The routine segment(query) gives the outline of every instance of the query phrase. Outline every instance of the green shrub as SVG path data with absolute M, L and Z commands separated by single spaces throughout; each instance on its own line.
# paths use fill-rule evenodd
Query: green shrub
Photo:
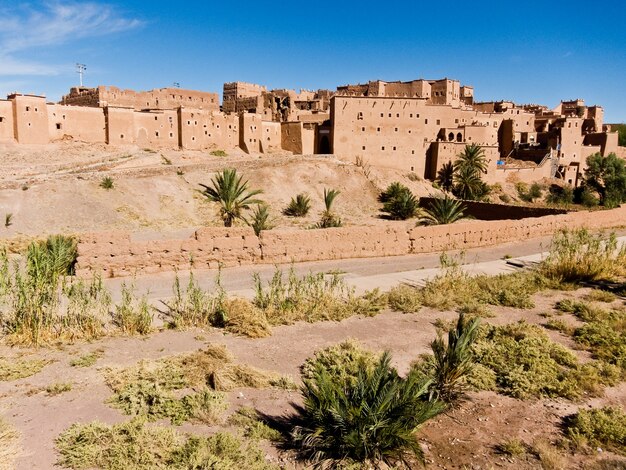
M 622 454 L 626 454 L 626 414 L 621 407 L 613 406 L 615 407 L 608 406 L 604 407 L 587 410 L 579 410 L 577 414 L 566 418 L 565 423 L 567 435 L 572 439 L 579 442 L 582 440 L 586 441 L 589 445 L 596 447 L 602 445 Z
M 310 380 L 305 380 L 302 388 L 303 406 L 299 412 L 300 425 L 294 428 L 291 439 L 303 452 L 304 456 L 318 464 L 362 462 L 376 466 L 381 462 L 391 465 L 398 463 L 408 464 L 412 459 L 422 459 L 422 451 L 414 435 L 421 424 L 439 414 L 445 408 L 441 403 L 428 401 L 429 381 L 420 381 L 416 374 L 409 374 L 406 379 L 400 378 L 390 364 L 391 357 L 385 352 L 372 370 L 364 366 L 359 372 L 355 384 L 347 387 L 322 370 Z
M 303 380 L 312 380 L 323 370 L 328 374 L 330 379 L 349 386 L 352 386 L 357 382 L 359 371 L 364 370 L 371 372 L 375 367 L 380 358 L 380 354 L 376 354 L 363 348 L 356 340 L 346 340 L 345 342 L 316 351 L 313 356 L 307 359 L 301 367 L 301 371 Z
M 602 279 L 610 279 L 626 272 L 626 246 L 618 250 L 616 237 L 614 233 L 607 237 L 603 234 L 593 235 L 586 229 L 572 230 L 562 229 L 553 238 L 548 256 L 542 261 L 539 270 L 545 277 L 562 282 L 578 282 Z
M 264 454 L 255 443 L 244 441 L 227 433 L 218 433 L 208 437 L 184 436 L 172 429 L 164 426 L 146 426 L 142 419 L 134 419 L 129 422 L 111 425 L 94 422 L 87 424 L 74 424 L 57 438 L 55 443 L 60 455 L 58 465 L 74 469 L 99 468 L 105 470 L 151 470 L 165 468 L 176 470 L 203 469 L 222 469 L 277 470 L 277 468 L 265 461 Z
M 495 446 L 498 453 L 506 455 L 513 457 L 520 457 L 526 454 L 527 451 L 525 443 L 519 439 L 509 439 Z
M 549 189 L 549 193 L 545 201 L 551 204 L 568 206 L 574 202 L 574 191 L 572 187 L 568 185 L 564 186 L 555 185 L 551 185 Z
M 100 183 L 100 187 L 104 189 L 109 190 L 114 188 L 114 182 L 112 178 L 108 176 L 104 176 L 106 177 L 103 177 Z
M 211 155 L 213 156 L 224 157 L 228 156 L 226 152 L 223 150 L 219 149 L 217 150 L 211 151 L 210 154 Z
M 502 326 L 486 326 L 481 329 L 481 334 L 474 346 L 475 361 L 494 372 L 496 389 L 505 394 L 518 398 L 543 397 L 541 396 L 554 397 L 577 398 L 581 393 L 581 386 L 576 375 L 579 365 L 575 355 L 565 347 L 552 341 L 540 327 L 522 321 Z M 471 375 L 467 379 L 472 386 L 480 387 Z M 481 378 L 480 383 L 489 384 L 489 380 Z
M 407 187 L 398 182 L 394 182 L 388 186 L 386 190 L 379 195 L 379 201 L 383 202 L 383 206 L 382 211 L 388 214 L 389 218 L 393 220 L 404 220 L 416 216 L 419 210 L 419 201 Z
M 134 295 L 134 286 L 129 286 L 124 283 L 122 285 L 122 299 L 120 304 L 116 305 L 112 318 L 114 323 L 123 333 L 132 335 L 137 334 L 144 335 L 150 332 L 152 328 L 153 314 L 145 296 L 139 299 Z
M 422 306 L 421 301 L 420 291 L 414 287 L 402 284 L 393 288 L 389 291 L 387 296 L 389 307 L 396 311 L 400 311 L 404 313 L 414 313 L 419 311 Z
M 455 328 L 449 330 L 447 343 L 440 334 L 431 344 L 433 371 L 432 394 L 439 399 L 449 402 L 456 400 L 465 389 L 466 378 L 474 366 L 472 348 L 478 334 L 479 320 L 475 318 L 467 320 L 464 314 L 460 314 Z
M 437 198 L 433 199 L 429 206 L 425 209 L 420 223 L 427 225 L 434 225 L 449 224 L 468 218 L 465 214 L 466 206 L 461 202 L 450 197 L 446 194 L 443 198 Z
M 283 214 L 287 216 L 294 217 L 303 217 L 307 215 L 310 210 L 311 206 L 310 197 L 306 194 L 302 193 L 295 196 L 295 198 L 291 198 L 291 200 L 287 207 L 283 210 Z
M 259 236 L 262 231 L 269 230 L 273 229 L 273 225 L 270 220 L 269 207 L 264 204 L 257 204 L 252 211 L 252 216 L 251 220 L 247 221 L 248 225 L 253 228 L 255 235 Z
M 193 272 L 190 275 L 189 280 L 185 289 L 182 288 L 178 274 L 176 274 L 173 285 L 173 291 L 174 297 L 170 302 L 165 304 L 167 308 L 166 314 L 170 327 L 181 329 L 192 327 L 223 326 L 225 321 L 224 303 L 226 299 L 226 294 L 221 285 L 221 275 L 219 272 L 216 279 L 214 292 L 209 292 L 202 289 L 196 281 Z
M 38 373 L 47 365 L 52 362 L 48 360 L 38 359 L 26 360 L 28 359 L 8 359 L 0 358 L 0 381 L 11 381 L 32 376 Z
M 314 227 L 322 229 L 340 227 L 342 226 L 342 222 L 340 218 L 332 211 L 332 206 L 336 198 L 340 193 L 340 191 L 333 189 L 329 190 L 326 188 L 324 188 L 323 198 L 325 207 L 320 220 Z
M 71 391 L 73 386 L 71 382 L 56 382 L 46 387 L 45 390 L 49 396 L 54 396 L 59 395 L 66 392 Z
M 84 368 L 94 366 L 98 359 L 104 356 L 104 350 L 98 348 L 97 350 L 79 357 L 70 361 L 70 365 L 73 367 L 77 367 Z
M 327 276 L 322 273 L 315 274 L 311 273 L 301 276 L 296 275 L 295 271 L 292 267 L 285 278 L 283 271 L 277 268 L 271 280 L 264 286 L 259 276 L 255 274 L 255 296 L 252 303 L 263 311 L 270 325 L 289 324 L 298 321 L 305 321 L 312 322 L 330 320 L 342 320 L 351 316 L 361 314 L 370 316 L 378 313 L 386 304 L 382 296 L 376 291 L 360 296 L 355 296 L 353 288 L 349 287 L 341 276 L 336 273 Z

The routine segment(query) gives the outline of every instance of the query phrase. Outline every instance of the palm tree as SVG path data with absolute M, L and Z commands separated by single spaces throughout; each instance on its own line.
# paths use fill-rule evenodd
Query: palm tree
M 384 203 L 382 211 L 388 213 L 390 218 L 393 220 L 405 220 L 415 216 L 419 210 L 419 201 L 407 187 L 406 190 L 400 192 L 392 198 L 388 200 Z
M 444 198 L 435 198 L 428 209 L 424 210 L 424 215 L 421 223 L 428 225 L 436 225 L 453 223 L 466 217 L 464 214 L 465 207 L 461 202 L 446 195 Z
M 238 176 L 236 169 L 225 169 L 221 172 L 216 173 L 215 176 L 211 181 L 211 186 L 200 184 L 204 189 L 201 193 L 211 201 L 216 202 L 220 204 L 220 214 L 224 222 L 224 227 L 231 227 L 235 219 L 243 219 L 242 211 L 249 209 L 252 204 L 262 204 L 262 201 L 253 197 L 263 192 L 260 190 L 248 190 L 248 180 L 242 182 L 243 176 Z
M 471 200 L 481 199 L 488 191 L 487 187 L 480 177 L 480 174 L 470 167 L 463 165 L 455 168 L 455 183 L 453 189 L 453 194 L 462 199 Z
M 335 199 L 340 193 L 340 191 L 334 189 L 328 190 L 324 187 L 324 198 L 325 210 L 322 214 L 321 220 L 314 226 L 317 228 L 323 228 L 340 227 L 342 223 L 341 219 L 333 213 L 331 209 L 333 203 Z
M 470 168 L 477 173 L 487 173 L 487 161 L 483 150 L 478 144 L 472 144 L 470 145 L 466 145 L 463 151 L 458 155 L 458 159 L 455 163 L 455 170 L 464 167 Z
M 436 180 L 439 185 L 445 192 L 449 192 L 452 190 L 454 181 L 454 166 L 451 162 L 447 162 L 438 171 Z
M 305 379 L 301 390 L 304 405 L 298 409 L 297 424 L 292 434 L 293 441 L 313 463 L 325 469 L 340 462 L 349 463 L 360 462 L 378 468 L 381 463 L 391 466 L 402 462 L 406 467 L 414 458 L 423 459 L 423 454 L 415 435 L 421 424 L 442 412 L 446 407 L 441 401 L 428 399 L 430 382 L 416 373 L 409 373 L 406 378 L 401 378 L 390 364 L 391 357 L 386 351 L 373 369 L 361 363 L 354 385 L 333 379 L 326 369 L 319 370 L 312 379 Z
M 262 230 L 269 230 L 273 228 L 272 223 L 270 219 L 269 208 L 266 204 L 257 204 L 252 213 L 252 218 L 250 221 L 246 221 L 250 227 L 252 227 L 256 235 L 259 236 Z

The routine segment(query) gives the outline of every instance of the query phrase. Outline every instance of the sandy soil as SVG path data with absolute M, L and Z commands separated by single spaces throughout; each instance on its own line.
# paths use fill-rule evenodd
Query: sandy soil
M 455 313 L 423 309 L 417 314 L 402 314 L 388 311 L 374 318 L 352 318 L 339 323 L 298 324 L 275 328 L 272 337 L 253 340 L 223 334 L 218 330 L 162 331 L 144 339 L 117 337 L 55 349 L 19 349 L 0 346 L 0 356 L 11 357 L 26 356 L 50 359 L 54 362 L 32 377 L 10 382 L 0 382 L 0 411 L 21 433 L 24 452 L 18 463 L 18 469 L 51 469 L 57 458 L 52 440 L 72 423 L 96 420 L 113 423 L 128 419 L 104 403 L 111 393 L 104 383 L 102 369 L 108 366 L 131 365 L 141 359 L 153 359 L 196 350 L 210 343 L 225 344 L 241 363 L 298 377 L 300 364 L 317 349 L 354 337 L 373 350 L 390 350 L 393 354 L 393 362 L 400 372 L 406 372 L 411 362 L 429 349 L 429 344 L 436 334 L 435 319 L 454 319 Z M 543 400 L 521 401 L 489 392 L 472 393 L 460 406 L 424 426 L 419 436 L 425 449 L 429 468 L 470 468 L 474 469 L 503 468 L 541 468 L 539 461 L 531 455 L 516 459 L 499 455 L 494 447 L 508 438 L 518 438 L 529 444 L 542 439 L 553 443 L 561 437 L 560 420 L 581 406 L 615 404 L 626 406 L 626 383 L 606 391 L 605 396 L 576 403 L 565 400 Z M 299 402 L 298 391 L 237 389 L 229 394 L 232 407 L 251 406 L 269 416 L 282 416 L 292 411 L 291 402 Z M 557 300 L 569 297 L 579 297 L 587 291 L 583 289 L 575 292 L 545 292 L 535 296 L 536 307 L 530 310 L 507 308 L 491 308 L 496 317 L 485 320 L 496 324 L 503 324 L 522 319 L 542 325 L 547 320 L 539 314 L 550 310 Z M 626 468 L 626 459 L 604 451 L 596 455 L 564 454 L 565 468 L 582 468 L 583 464 L 600 459 L 615 461 L 613 468 Z M 76 368 L 69 365 L 69 360 L 96 349 L 104 349 L 104 356 L 93 368 Z M 51 397 L 42 390 L 47 386 L 60 381 L 74 383 L 71 391 Z M 268 455 L 290 468 L 297 466 L 290 455 L 285 455 L 268 445 Z M 197 433 L 214 432 L 215 428 L 184 424 L 180 429 Z M 549 332 L 553 339 L 572 347 L 569 340 L 557 332 Z M 586 360 L 587 354 L 578 350 L 581 359 Z
M 324 156 L 293 156 L 284 154 L 252 155 L 237 153 L 224 157 L 213 156 L 206 152 L 174 151 L 157 151 L 132 147 L 115 149 L 102 145 L 90 145 L 63 142 L 37 147 L 0 146 L 0 157 L 3 163 L 0 173 L 0 217 L 12 213 L 12 225 L 0 229 L 0 238 L 115 229 L 168 232 L 185 228 L 221 224 L 216 205 L 208 202 L 198 191 L 200 183 L 209 184 L 214 172 L 226 167 L 234 167 L 248 179 L 250 187 L 263 190 L 261 198 L 270 205 L 274 225 L 281 227 L 308 227 L 317 221 L 323 208 L 323 188 L 337 188 L 341 193 L 335 202 L 334 209 L 347 225 L 367 225 L 385 223 L 380 218 L 378 195 L 390 182 L 401 181 L 421 197 L 438 192 L 427 182 L 410 180 L 407 174 L 396 170 L 372 169 L 365 171 L 355 165 Z M 307 218 L 295 219 L 283 216 L 282 211 L 292 197 L 303 192 L 311 196 L 312 208 Z M 105 175 L 113 178 L 115 187 L 109 191 L 98 186 Z

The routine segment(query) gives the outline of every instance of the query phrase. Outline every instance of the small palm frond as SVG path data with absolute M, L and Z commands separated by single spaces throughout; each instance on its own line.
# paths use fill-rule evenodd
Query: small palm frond
M 464 213 L 465 207 L 462 202 L 454 199 L 447 195 L 442 198 L 435 198 L 428 209 L 424 210 L 422 222 L 427 225 L 431 225 L 450 224 L 462 219 L 467 218 Z
M 331 210 L 332 205 L 335 199 L 340 193 L 340 191 L 333 189 L 327 190 L 329 189 L 324 188 L 324 202 L 327 213 L 328 212 L 332 211 Z

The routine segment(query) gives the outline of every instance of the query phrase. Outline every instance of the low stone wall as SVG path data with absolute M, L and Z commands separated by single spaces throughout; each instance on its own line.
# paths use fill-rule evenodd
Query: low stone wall
M 463 205 L 466 207 L 465 214 L 480 220 L 517 220 L 527 218 L 544 217 L 542 216 L 565 214 L 569 212 L 567 210 L 547 207 L 536 207 L 520 206 L 474 201 L 463 201 Z M 425 207 L 429 207 L 436 198 L 428 197 L 422 197 L 420 200 L 420 206 Z
M 445 250 L 480 247 L 550 235 L 557 229 L 587 226 L 593 229 L 617 227 L 626 225 L 626 206 L 611 210 L 589 212 L 585 211 L 516 220 L 480 221 L 467 221 L 449 225 L 416 227 L 411 223 L 393 223 L 379 227 L 351 227 L 311 230 L 269 230 L 257 237 L 251 228 L 199 228 L 191 237 L 165 240 L 134 240 L 130 232 L 113 232 L 84 234 L 79 237 L 77 273 L 84 276 L 97 271 L 111 277 L 175 270 L 217 268 L 220 263 L 224 266 L 285 263 L 321 260 L 390 256 L 434 252 Z

